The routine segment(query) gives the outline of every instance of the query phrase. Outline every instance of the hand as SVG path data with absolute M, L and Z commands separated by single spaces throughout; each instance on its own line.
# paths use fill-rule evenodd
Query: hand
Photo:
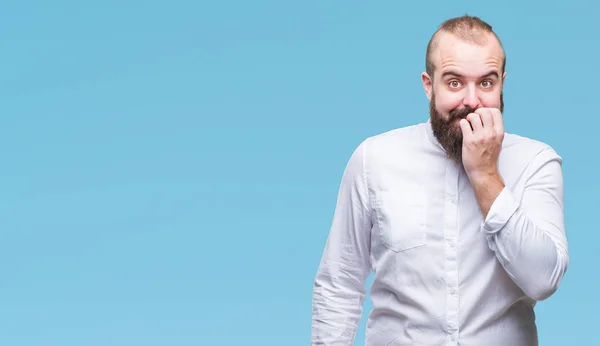
M 473 113 L 469 114 L 466 119 L 460 119 L 460 125 L 463 135 L 462 159 L 465 170 L 470 178 L 477 177 L 483 177 L 493 175 L 498 175 L 497 166 L 498 159 L 501 149 L 504 136 L 504 130 L 501 111 L 494 108 L 480 108 Z

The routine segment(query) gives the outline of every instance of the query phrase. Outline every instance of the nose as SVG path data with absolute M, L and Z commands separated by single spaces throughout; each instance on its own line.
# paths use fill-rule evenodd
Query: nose
M 480 101 L 475 88 L 471 87 L 467 87 L 469 88 L 465 88 L 466 95 L 463 99 L 463 105 L 475 109 L 479 108 Z

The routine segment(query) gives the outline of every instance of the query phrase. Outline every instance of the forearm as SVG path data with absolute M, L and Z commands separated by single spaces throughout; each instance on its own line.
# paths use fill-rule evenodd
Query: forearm
M 495 252 L 496 256 L 506 272 L 521 289 L 530 297 L 536 300 L 543 300 L 553 294 L 557 289 L 567 268 L 568 262 L 568 255 L 566 247 L 562 242 L 552 236 L 550 230 L 541 226 L 528 217 L 527 210 L 513 201 L 514 204 L 506 204 L 507 211 L 503 214 L 509 217 L 504 226 L 494 225 L 492 220 L 484 224 L 482 230 L 486 235 L 490 249 Z M 512 198 L 508 189 L 502 197 Z M 513 213 L 509 211 L 514 208 Z
M 473 173 L 469 175 L 470 180 L 480 209 L 483 215 L 483 218 L 486 219 L 492 205 L 505 186 L 499 173 L 494 172 L 492 173 L 487 173 L 477 174 Z
M 311 346 L 349 346 L 353 345 L 356 331 L 362 315 L 362 305 L 366 292 L 365 281 L 370 271 L 369 258 L 369 223 L 365 213 L 353 208 L 351 203 L 339 203 L 335 213 L 334 220 L 317 273 L 314 284 L 312 312 L 312 329 Z
M 323 262 L 315 280 L 313 297 L 311 341 L 311 346 L 350 346 L 354 344 L 355 335 L 362 315 L 362 305 L 366 292 L 362 274 L 358 272 L 356 268 L 351 268 L 339 262 Z
M 507 273 L 526 294 L 536 300 L 546 299 L 557 289 L 567 269 L 569 261 L 568 249 L 564 221 L 563 198 L 563 184 L 560 157 L 550 148 L 539 154 L 530 165 L 528 170 L 524 175 L 527 179 L 523 186 L 523 193 L 517 197 L 509 187 L 503 187 L 488 210 L 481 228 L 487 239 L 490 248 L 495 254 Z M 492 190 L 501 186 L 497 182 L 496 185 L 490 184 Z
M 370 271 L 370 241 L 371 221 L 367 179 L 364 167 L 366 163 L 366 142 L 362 143 L 353 154 L 345 170 L 340 188 L 332 224 L 314 283 L 312 314 L 311 346 L 353 346 L 356 331 L 362 316 L 362 305 L 366 292 L 365 281 Z

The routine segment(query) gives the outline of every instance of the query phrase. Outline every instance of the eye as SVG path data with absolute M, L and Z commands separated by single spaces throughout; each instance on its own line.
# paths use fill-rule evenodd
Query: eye
M 480 84 L 485 88 L 490 88 L 492 85 L 491 81 L 487 80 L 485 81 L 484 81 Z
M 460 85 L 459 81 L 454 80 L 449 82 L 449 86 L 452 88 L 458 88 Z

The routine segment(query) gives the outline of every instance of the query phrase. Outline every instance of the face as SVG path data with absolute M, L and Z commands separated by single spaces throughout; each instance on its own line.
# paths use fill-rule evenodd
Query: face
M 441 33 L 438 47 L 433 53 L 432 57 L 435 67 L 433 79 L 425 73 L 422 77 L 424 86 L 430 102 L 430 115 L 433 132 L 450 159 L 458 163 L 462 162 L 462 133 L 458 121 L 479 108 L 498 108 L 502 112 L 504 107 L 502 89 L 506 73 L 502 72 L 504 55 L 500 45 L 493 35 L 489 35 L 485 44 L 480 45 L 463 41 L 451 34 Z

